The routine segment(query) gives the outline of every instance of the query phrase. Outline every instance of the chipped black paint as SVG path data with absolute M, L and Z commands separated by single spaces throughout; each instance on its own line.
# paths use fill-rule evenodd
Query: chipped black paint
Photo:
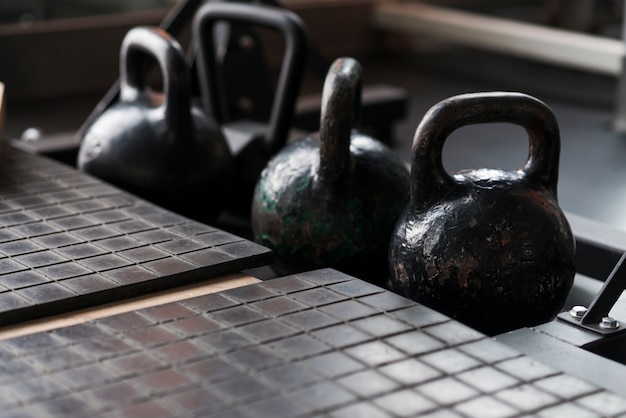
M 486 333 L 493 334 L 548 321 L 554 317 L 562 307 L 573 283 L 575 250 L 573 236 L 568 223 L 558 205 L 556 191 L 558 173 L 559 141 L 558 125 L 552 113 L 546 105 L 529 96 L 512 93 L 484 93 L 458 96 L 435 105 L 418 127 L 413 148 L 411 203 L 399 221 L 393 236 L 389 254 L 392 288 L 396 291 L 444 312 Z M 525 127 L 529 133 L 530 153 L 525 167 L 517 171 L 487 170 L 466 170 L 451 176 L 445 172 L 441 163 L 441 151 L 446 137 L 455 129 L 468 123 L 511 122 Z

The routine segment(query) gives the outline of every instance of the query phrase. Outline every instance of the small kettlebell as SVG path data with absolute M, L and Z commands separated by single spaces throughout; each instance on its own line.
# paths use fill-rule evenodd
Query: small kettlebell
M 389 254 L 391 286 L 394 291 L 434 308 L 489 335 L 550 321 L 561 309 L 572 286 L 575 272 L 575 243 L 569 224 L 557 203 L 557 189 L 560 142 L 559 128 L 555 116 L 547 105 L 535 98 L 521 93 L 489 92 L 455 96 L 436 104 L 426 114 L 417 129 L 412 148 L 410 203 L 398 222 L 392 237 Z M 445 139 L 455 130 L 466 125 L 492 122 L 509 122 L 523 127 L 528 133 L 530 148 L 528 159 L 522 169 L 514 171 L 487 169 L 462 170 L 451 175 L 443 167 L 442 152 Z
M 294 272 L 329 266 L 334 267 L 376 284 L 385 285 L 387 279 L 386 264 L 389 239 L 395 223 L 408 201 L 409 173 L 402 161 L 379 141 L 352 130 L 361 105 L 361 65 L 353 58 L 339 58 L 330 67 L 323 87 L 320 131 L 288 146 L 271 159 L 256 185 L 253 201 L 251 219 L 253 233 L 256 241 L 274 250 L 277 258 L 279 271 Z
M 209 222 L 215 219 L 231 195 L 232 159 L 225 138 L 216 122 L 205 116 L 201 109 L 191 104 L 190 75 L 182 49 L 176 40 L 160 28 L 136 27 L 129 31 L 123 41 L 120 54 L 120 100 L 101 114 L 85 131 L 79 150 L 78 167 L 82 170 L 173 211 L 203 222 Z M 150 60 L 157 60 L 163 79 L 163 93 L 152 91 L 147 84 L 147 68 Z

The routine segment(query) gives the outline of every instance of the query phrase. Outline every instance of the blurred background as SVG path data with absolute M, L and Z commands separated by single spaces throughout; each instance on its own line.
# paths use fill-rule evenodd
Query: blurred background
M 623 2 L 608 0 L 509 0 L 466 0 L 414 1 L 392 0 L 284 0 L 280 3 L 302 17 L 320 54 L 328 61 L 345 54 L 359 59 L 364 67 L 364 84 L 390 86 L 406 92 L 406 108 L 392 118 L 392 129 L 380 138 L 410 164 L 410 148 L 417 125 L 430 106 L 450 96 L 468 92 L 497 90 L 526 92 L 544 101 L 555 111 L 561 130 L 559 201 L 565 211 L 602 222 L 614 228 L 626 230 L 626 122 L 626 95 L 622 86 L 624 77 Z M 4 138 L 18 139 L 30 128 L 36 128 L 39 140 L 75 133 L 119 75 L 119 46 L 127 30 L 136 25 L 158 25 L 179 3 L 173 0 L 3 0 L 0 4 L 0 80 L 6 84 L 7 111 Z M 529 146 L 523 128 L 506 124 L 466 126 L 451 135 L 444 150 L 444 164 L 449 171 L 480 167 L 516 169 L 526 161 Z M 301 90 L 301 96 L 321 94 L 322 75 L 311 66 Z M 276 40 L 268 36 L 264 39 L 270 70 L 277 71 Z M 186 46 L 189 34 L 184 30 L 179 39 Z

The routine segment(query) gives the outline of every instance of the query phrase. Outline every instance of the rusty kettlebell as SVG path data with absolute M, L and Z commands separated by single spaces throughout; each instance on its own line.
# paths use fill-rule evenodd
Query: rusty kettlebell
M 79 150 L 78 167 L 82 170 L 173 211 L 198 220 L 208 222 L 214 220 L 222 209 L 230 195 L 232 172 L 232 159 L 224 136 L 218 124 L 204 115 L 200 108 L 191 105 L 190 71 L 186 63 L 182 49 L 176 40 L 160 28 L 136 27 L 129 31 L 123 41 L 120 54 L 120 100 L 101 114 L 85 131 Z M 163 93 L 149 89 L 147 80 L 148 66 L 155 59 L 158 64 L 163 78 Z
M 428 111 L 416 131 L 412 149 L 411 184 L 410 203 L 399 221 L 393 234 L 389 257 L 392 289 L 397 292 L 441 311 L 487 334 L 494 334 L 551 320 L 562 307 L 572 286 L 575 272 L 575 242 L 569 225 L 557 202 L 557 187 L 560 146 L 559 128 L 555 116 L 547 105 L 535 98 L 521 93 L 491 92 L 459 95 L 440 102 Z M 523 168 L 513 171 L 486 169 L 463 170 L 451 175 L 443 167 L 442 152 L 445 139 L 455 130 L 466 125 L 492 122 L 508 122 L 524 127 L 528 134 L 530 149 L 528 158 Z
M 332 64 L 323 86 L 320 131 L 288 146 L 271 159 L 256 185 L 253 201 L 251 220 L 255 240 L 275 251 L 279 269 L 291 272 L 331 266 L 377 284 L 385 284 L 387 277 L 386 264 L 389 239 L 395 223 L 408 202 L 409 170 L 397 156 L 377 140 L 360 134 L 352 129 L 360 108 L 361 92 L 361 65 L 353 58 L 340 58 Z

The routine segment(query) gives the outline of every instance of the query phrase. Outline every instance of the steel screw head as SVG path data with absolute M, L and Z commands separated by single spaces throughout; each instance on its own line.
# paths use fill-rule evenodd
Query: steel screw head
M 29 142 L 42 140 L 41 139 L 43 135 L 43 131 L 41 129 L 34 127 L 30 127 L 23 131 L 20 138 L 23 141 Z
M 619 328 L 620 324 L 619 323 L 616 319 L 606 316 L 608 317 L 603 317 L 599 325 L 601 328 L 608 329 L 615 329 Z
M 587 308 L 583 306 L 578 305 L 573 307 L 569 310 L 569 312 L 570 316 L 577 319 L 581 319 L 585 314 L 587 312 Z

